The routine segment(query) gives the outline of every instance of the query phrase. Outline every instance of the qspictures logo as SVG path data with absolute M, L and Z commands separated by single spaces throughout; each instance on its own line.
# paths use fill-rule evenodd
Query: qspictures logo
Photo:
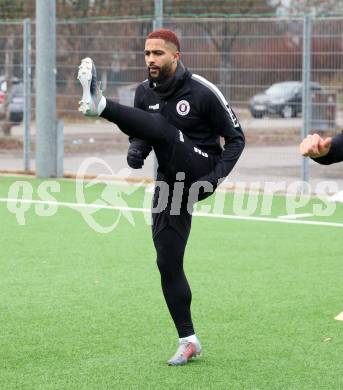
M 188 189 L 185 185 L 185 175 L 182 171 L 177 173 L 173 184 L 158 180 L 153 184 L 156 189 L 154 202 L 152 204 L 153 191 L 148 191 L 142 181 L 136 184 L 110 181 L 107 179 L 120 176 L 124 179 L 131 176 L 132 170 L 125 168 L 115 173 L 105 161 L 99 158 L 93 157 L 84 160 L 80 166 L 76 176 L 74 198 L 67 202 L 58 199 L 64 185 L 62 181 L 46 180 L 35 186 L 28 180 L 18 180 L 12 183 L 8 190 L 7 198 L 0 198 L 0 203 L 6 203 L 8 211 L 14 215 L 19 225 L 26 225 L 30 221 L 27 214 L 30 211 L 43 218 L 54 216 L 60 207 L 66 207 L 76 211 L 91 229 L 101 234 L 112 233 L 123 220 L 136 227 L 136 216 L 143 213 L 145 224 L 151 225 L 151 214 L 163 212 L 168 206 L 171 215 L 180 215 L 181 208 L 185 206 L 188 212 L 203 217 L 252 220 L 271 222 L 317 224 L 343 227 L 342 223 L 322 220 L 319 218 L 332 216 L 336 209 L 336 197 L 328 196 L 338 191 L 338 183 L 331 181 L 318 182 L 313 188 L 307 183 L 299 181 L 288 183 L 284 181 L 274 182 L 255 183 L 238 182 L 229 196 L 220 189 L 213 193 L 213 184 L 203 181 L 194 182 Z M 135 199 L 141 202 L 138 207 L 132 207 L 131 195 L 144 188 Z M 213 194 L 202 202 L 197 202 L 200 191 Z M 89 179 L 95 170 L 102 173 Z M 314 217 L 320 219 L 315 221 L 305 219 Z M 283 213 L 278 213 L 274 210 L 280 210 L 280 203 Z M 106 209 L 106 218 L 100 211 Z M 281 193 L 283 194 L 282 199 L 276 196 Z M 316 197 L 308 195 L 315 193 Z

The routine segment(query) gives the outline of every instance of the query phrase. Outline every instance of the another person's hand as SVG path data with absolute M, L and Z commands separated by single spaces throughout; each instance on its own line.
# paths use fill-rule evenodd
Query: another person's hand
M 312 134 L 314 135 L 308 135 L 301 143 L 299 147 L 300 149 L 300 153 L 304 156 L 305 156 L 313 158 L 318 158 L 323 157 L 328 154 L 329 150 L 330 150 L 332 138 L 330 137 L 324 139 L 322 138 L 317 134 Z
M 139 169 L 143 167 L 144 163 L 144 157 L 142 151 L 138 149 L 130 147 L 128 151 L 127 158 L 127 162 L 130 167 L 134 169 Z

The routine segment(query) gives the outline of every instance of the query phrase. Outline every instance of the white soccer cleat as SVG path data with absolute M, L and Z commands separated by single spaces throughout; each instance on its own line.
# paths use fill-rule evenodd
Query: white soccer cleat
M 79 102 L 79 106 L 78 110 L 86 116 L 99 116 L 103 110 L 105 98 L 103 97 L 102 92 L 100 88 L 100 84 L 97 80 L 96 69 L 93 60 L 88 57 L 83 59 L 82 60 L 80 66 L 79 65 L 78 77 L 77 77 L 81 84 L 83 89 L 83 94 L 82 98 Z
M 185 365 L 191 359 L 201 356 L 201 346 L 198 340 L 194 343 L 186 340 L 181 340 L 183 341 L 180 341 L 176 352 L 173 357 L 170 358 L 167 363 L 168 365 L 173 366 Z

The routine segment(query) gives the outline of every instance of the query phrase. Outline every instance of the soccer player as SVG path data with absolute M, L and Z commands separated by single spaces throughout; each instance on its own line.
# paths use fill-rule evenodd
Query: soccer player
M 332 138 L 328 137 L 324 139 L 317 134 L 309 135 L 301 142 L 300 147 L 300 151 L 303 156 L 307 156 L 311 158 L 320 164 L 327 165 L 343 161 L 343 133 L 341 133 Z
M 183 268 L 184 253 L 191 226 L 191 211 L 186 197 L 196 183 L 203 184 L 199 193 L 199 199 L 204 199 L 214 192 L 219 182 L 230 173 L 240 156 L 245 144 L 244 136 L 238 120 L 233 111 L 218 88 L 201 76 L 191 73 L 180 61 L 180 44 L 177 35 L 170 30 L 162 29 L 151 32 L 146 39 L 144 53 L 149 77 L 137 87 L 134 102 L 135 108 L 125 106 L 104 97 L 97 82 L 95 66 L 90 58 L 83 59 L 79 68 L 78 78 L 83 86 L 83 96 L 78 109 L 87 116 L 100 116 L 118 125 L 121 130 L 131 138 L 127 158 L 128 165 L 135 169 L 141 168 L 150 151 L 154 149 L 158 163 L 157 182 L 163 182 L 168 184 L 170 191 L 166 191 L 166 187 L 156 186 L 153 201 L 153 208 L 158 210 L 152 214 L 153 224 L 152 228 L 153 240 L 157 254 L 157 263 L 161 276 L 162 291 L 179 336 L 179 344 L 176 352 L 172 358 L 168 360 L 168 365 L 184 365 L 189 359 L 200 355 L 201 347 L 193 326 L 190 309 L 192 296 Z M 175 211 L 175 195 L 181 186 L 185 189 L 181 196 L 180 207 Z M 167 200 L 165 209 L 157 207 L 162 197 Z M 220 144 L 220 136 L 225 138 L 224 148 Z

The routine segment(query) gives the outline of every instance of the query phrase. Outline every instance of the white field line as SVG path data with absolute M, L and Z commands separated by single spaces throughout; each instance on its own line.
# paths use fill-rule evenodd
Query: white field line
M 342 321 L 343 321 L 343 312 L 342 312 L 336 316 L 335 319 L 335 320 Z
M 311 213 L 305 213 L 301 214 L 294 214 L 284 215 L 278 216 L 278 218 L 285 219 L 296 219 L 310 217 L 315 216 Z
M 262 217 L 244 216 L 225 214 L 203 213 L 198 212 L 194 212 L 193 216 L 199 217 L 203 217 L 223 219 L 236 220 L 241 220 L 263 222 L 270 222 L 294 224 L 311 225 L 343 228 L 343 223 L 326 222 L 314 221 L 307 221 L 292 219 L 286 219 Z M 147 208 L 143 208 L 127 207 L 107 205 L 89 204 L 83 204 L 66 202 L 48 201 L 24 199 L 20 199 L 0 198 L 0 203 L 16 203 L 37 204 L 54 205 L 68 207 L 72 209 L 88 208 L 101 209 L 108 209 L 126 211 L 149 213 L 152 211 Z
M 343 203 L 343 191 L 340 191 L 330 197 L 329 198 L 330 201 L 332 202 L 336 202 Z
M 92 204 L 72 203 L 68 202 L 48 201 L 37 200 L 23 199 L 0 198 L 0 203 L 14 203 L 35 204 L 54 205 L 68 207 L 72 209 L 86 208 L 103 209 L 108 209 L 125 211 L 142 212 L 150 212 L 150 209 L 138 208 L 118 206 L 107 205 L 97 204 Z

